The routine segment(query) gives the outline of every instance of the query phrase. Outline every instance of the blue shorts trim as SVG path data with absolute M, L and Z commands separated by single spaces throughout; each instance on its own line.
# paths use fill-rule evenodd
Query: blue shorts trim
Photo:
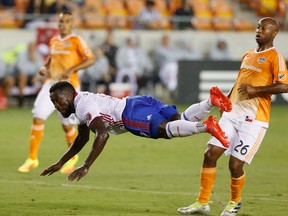
M 132 133 L 138 136 L 153 138 L 158 138 L 158 128 L 161 123 L 166 120 L 170 120 L 174 115 L 178 113 L 176 107 L 164 104 L 155 98 L 148 96 L 135 96 L 133 97 L 128 97 L 126 100 L 126 105 L 122 115 L 123 122 L 126 129 Z

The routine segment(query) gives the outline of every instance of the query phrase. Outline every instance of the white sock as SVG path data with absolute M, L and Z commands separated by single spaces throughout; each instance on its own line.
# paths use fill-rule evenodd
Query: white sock
M 210 101 L 210 98 L 207 99 L 199 103 L 194 104 L 187 108 L 181 115 L 181 119 L 184 120 L 188 121 L 197 122 L 201 120 L 210 112 L 213 107 L 213 106 Z
M 203 124 L 198 122 L 193 122 L 182 120 L 177 120 L 175 121 L 174 121 L 167 123 L 166 128 L 166 132 L 169 138 L 177 137 L 181 137 L 190 136 L 194 134 L 196 134 L 206 132 L 206 125 Z

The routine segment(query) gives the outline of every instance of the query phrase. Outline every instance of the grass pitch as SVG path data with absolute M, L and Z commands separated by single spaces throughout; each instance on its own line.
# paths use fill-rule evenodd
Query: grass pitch
M 45 128 L 45 136 L 40 148 L 39 157 L 40 164 L 38 168 L 27 174 L 18 173 L 17 169 L 27 157 L 29 136 L 32 117 L 30 109 L 12 109 L 0 112 L 0 136 L 1 140 L 0 163 L 1 176 L 0 181 L 0 215 L 7 216 L 29 216 L 33 215 L 58 216 L 105 216 L 127 215 L 136 216 L 143 216 L 180 215 L 175 211 L 179 207 L 189 205 L 196 199 L 199 186 L 199 172 L 202 162 L 207 140 L 210 138 L 206 133 L 186 138 L 181 138 L 170 140 L 154 140 L 137 137 L 130 134 L 111 136 L 102 154 L 91 167 L 89 174 L 79 182 L 71 183 L 66 180 L 67 176 L 60 173 L 56 173 L 48 177 L 41 177 L 40 174 L 44 168 L 57 161 L 67 148 L 63 132 L 56 114 L 52 115 L 47 121 Z M 286 135 L 288 115 L 286 106 L 279 106 L 273 105 L 270 127 L 259 151 L 253 161 L 251 166 L 246 166 L 247 178 L 243 193 L 243 205 L 238 216 L 267 215 L 287 216 L 288 200 L 288 176 L 287 167 L 288 143 Z M 218 161 L 217 176 L 212 196 L 211 215 L 219 215 L 229 199 L 229 183 L 228 158 L 224 156 Z M 79 155 L 80 159 L 78 165 L 82 164 L 90 150 L 93 138 L 92 133 L 89 142 Z

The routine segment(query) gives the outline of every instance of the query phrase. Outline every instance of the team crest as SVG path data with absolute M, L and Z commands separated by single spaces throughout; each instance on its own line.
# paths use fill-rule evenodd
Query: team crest
M 280 81 L 285 81 L 286 79 L 286 74 L 278 74 L 278 77 Z
M 92 117 L 92 115 L 88 112 L 85 116 L 84 118 L 86 122 L 87 122 L 91 121 Z
M 264 64 L 266 62 L 266 58 L 264 57 L 259 57 L 257 61 L 259 65 L 260 64 Z

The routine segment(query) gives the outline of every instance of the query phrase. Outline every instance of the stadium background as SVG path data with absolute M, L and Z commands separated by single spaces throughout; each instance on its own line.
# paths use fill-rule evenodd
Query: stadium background
M 7 109 L 0 111 L 0 170 L 2 174 L 0 181 L 0 215 L 10 216 L 19 215 L 23 216 L 34 215 L 75 215 L 79 216 L 96 215 L 152 215 L 156 216 L 165 215 L 177 215 L 176 208 L 192 203 L 197 195 L 199 184 L 199 170 L 201 166 L 203 153 L 209 136 L 204 134 L 182 139 L 170 140 L 157 140 L 153 141 L 128 135 L 112 136 L 100 158 L 95 163 L 86 177 L 78 183 L 70 183 L 66 181 L 66 176 L 57 173 L 52 176 L 45 178 L 39 176 L 42 170 L 50 164 L 56 161 L 66 149 L 63 133 L 56 114 L 52 115 L 47 121 L 44 140 L 40 148 L 40 163 L 39 168 L 26 175 L 18 173 L 17 169 L 27 154 L 28 142 L 31 119 L 31 106 L 20 109 L 12 106 Z M 287 145 L 286 130 L 287 108 L 286 101 L 281 100 L 281 105 L 277 104 L 273 105 L 271 117 L 271 124 L 260 150 L 257 154 L 251 166 L 246 166 L 247 176 L 247 183 L 244 189 L 243 200 L 244 204 L 238 216 L 248 216 L 258 215 L 269 216 L 273 215 L 286 216 L 288 199 Z M 255 30 L 249 24 L 255 25 L 260 18 L 269 14 L 275 16 L 281 15 L 278 10 L 278 1 L 274 0 L 252 1 L 230 1 L 225 2 L 236 4 L 236 8 L 231 19 L 247 18 L 248 22 L 241 31 L 233 27 L 222 30 L 215 30 L 212 25 L 208 28 L 204 25 L 204 29 L 184 30 L 173 29 L 169 27 L 159 30 L 137 30 L 118 27 L 114 29 L 116 44 L 121 45 L 127 36 L 132 33 L 139 37 L 141 45 L 147 51 L 151 50 L 159 41 L 162 35 L 168 33 L 173 41 L 177 42 L 185 37 L 191 39 L 195 48 L 201 52 L 206 53 L 219 35 L 227 41 L 233 61 L 240 62 L 241 57 L 246 50 L 256 47 L 255 38 Z M 1 24 L 0 33 L 0 54 L 12 49 L 19 44 L 23 44 L 37 38 L 37 30 L 25 29 L 19 27 L 13 18 L 14 5 L 11 11 L 2 8 L 0 15 Z M 216 182 L 212 196 L 213 203 L 211 215 L 219 215 L 229 198 L 229 186 L 228 158 L 224 157 L 219 162 Z M 288 60 L 287 28 L 286 15 L 282 8 L 281 25 L 282 29 L 276 39 L 275 44 L 284 56 Z M 87 40 L 91 32 L 96 35 L 96 44 L 103 42 L 107 28 L 87 28 L 78 25 L 76 32 L 81 33 Z M 202 76 L 205 84 L 198 83 L 199 90 L 204 85 L 204 97 L 206 89 L 205 85 L 219 82 L 219 80 L 204 79 L 210 71 L 204 71 Z M 84 162 L 91 145 L 91 140 L 80 155 L 79 165 Z M 257 2 L 259 7 L 253 8 L 246 6 L 250 2 Z M 206 60 L 193 63 L 199 66 L 208 64 Z M 191 101 L 201 98 L 200 94 L 192 97 Z M 189 74 L 190 66 L 185 66 L 185 73 Z M 287 2 L 281 0 L 281 4 L 286 3 L 284 10 L 287 11 Z M 19 0 L 15 2 L 23 3 L 27 0 Z M 180 110 L 184 110 L 186 106 L 179 106 Z M 191 64 L 191 62 L 182 62 L 182 64 Z M 214 109 L 213 115 L 219 115 Z M 173 20 L 171 16 L 166 17 Z

